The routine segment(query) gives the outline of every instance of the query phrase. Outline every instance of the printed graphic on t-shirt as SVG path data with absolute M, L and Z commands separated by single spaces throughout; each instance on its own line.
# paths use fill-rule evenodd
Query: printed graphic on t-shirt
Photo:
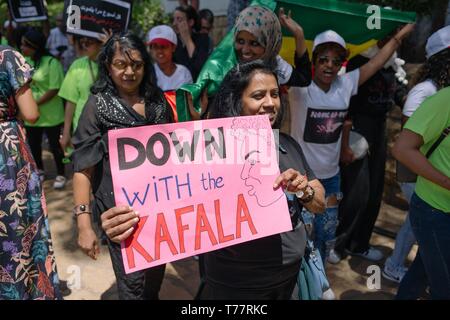
M 325 109 L 318 109 L 308 108 L 306 121 L 304 135 L 304 141 L 306 142 L 320 144 L 327 144 L 336 143 L 340 136 L 345 118 L 347 114 L 348 109 L 341 110 Z

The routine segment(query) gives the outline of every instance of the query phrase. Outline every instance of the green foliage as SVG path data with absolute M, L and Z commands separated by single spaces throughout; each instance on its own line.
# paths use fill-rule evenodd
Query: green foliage
M 0 22 L 3 26 L 3 24 L 8 18 L 7 17 L 7 11 L 8 11 L 6 2 L 0 0 Z
M 62 13 L 63 13 L 64 8 L 64 4 L 63 1 L 47 1 L 48 5 L 47 7 L 50 23 L 52 27 L 55 26 L 55 18 L 57 14 Z
M 163 24 L 168 24 L 170 20 L 169 15 L 165 14 L 164 9 L 161 4 L 160 0 L 134 0 L 133 3 L 132 21 L 130 29 L 138 35 L 143 38 L 150 28 L 156 25 Z
M 389 6 L 395 9 L 406 11 L 413 11 L 419 14 L 424 15 L 430 14 L 432 9 L 437 6 L 448 3 L 448 0 L 347 0 L 349 1 L 356 2 L 365 3 L 383 6 Z

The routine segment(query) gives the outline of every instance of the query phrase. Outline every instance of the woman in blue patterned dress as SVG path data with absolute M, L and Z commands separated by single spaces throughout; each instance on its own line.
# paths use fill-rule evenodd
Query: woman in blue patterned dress
M 37 168 L 26 141 L 22 120 L 34 123 L 39 117 L 38 108 L 33 98 L 29 85 L 32 69 L 18 52 L 9 47 L 0 46 L 0 300 L 7 299 L 60 299 L 61 295 L 58 286 L 58 279 L 50 235 L 44 195 L 41 187 Z

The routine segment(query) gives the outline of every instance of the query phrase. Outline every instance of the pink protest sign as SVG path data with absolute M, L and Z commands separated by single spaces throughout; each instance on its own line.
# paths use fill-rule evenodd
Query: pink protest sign
M 109 150 L 116 205 L 129 205 L 140 213 L 140 220 L 132 236 L 122 243 L 122 254 L 125 271 L 129 273 L 180 259 L 244 242 L 291 230 L 292 226 L 284 192 L 280 188 L 274 191 L 273 184 L 279 173 L 274 137 L 267 116 L 244 117 L 180 123 L 115 130 L 109 131 Z

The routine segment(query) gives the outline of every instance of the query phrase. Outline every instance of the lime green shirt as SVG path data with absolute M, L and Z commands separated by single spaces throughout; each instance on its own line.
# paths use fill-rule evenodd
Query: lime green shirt
M 8 41 L 7 40 L 4 36 L 5 35 L 3 35 L 0 42 L 0 45 L 8 45 Z
M 48 56 L 43 56 L 38 67 L 35 71 L 32 77 L 31 88 L 33 96 L 36 101 L 40 99 L 44 94 L 50 90 L 58 90 L 61 86 L 64 77 L 63 68 L 60 62 L 55 58 Z M 27 126 L 42 127 L 53 127 L 62 124 L 64 121 L 64 108 L 62 99 L 57 95 L 50 100 L 39 106 L 39 110 L 40 116 L 38 121 L 34 124 L 26 123 Z
M 441 90 L 423 102 L 421 106 L 416 110 L 404 127 L 422 136 L 424 144 L 420 150 L 424 155 L 439 137 L 445 128 L 450 127 L 450 87 Z M 443 188 L 428 180 L 419 176 L 416 185 L 416 192 L 419 197 L 433 207 L 442 211 L 450 213 L 450 191 Z M 447 136 L 429 158 L 429 160 L 435 168 L 448 177 L 450 177 L 450 136 Z
M 70 67 L 65 77 L 62 85 L 59 91 L 59 96 L 64 99 L 68 100 L 76 105 L 72 123 L 74 132 L 76 128 L 82 111 L 90 95 L 90 89 L 97 77 L 98 73 L 98 67 L 97 63 L 90 61 L 88 57 L 83 57 L 74 61 Z

